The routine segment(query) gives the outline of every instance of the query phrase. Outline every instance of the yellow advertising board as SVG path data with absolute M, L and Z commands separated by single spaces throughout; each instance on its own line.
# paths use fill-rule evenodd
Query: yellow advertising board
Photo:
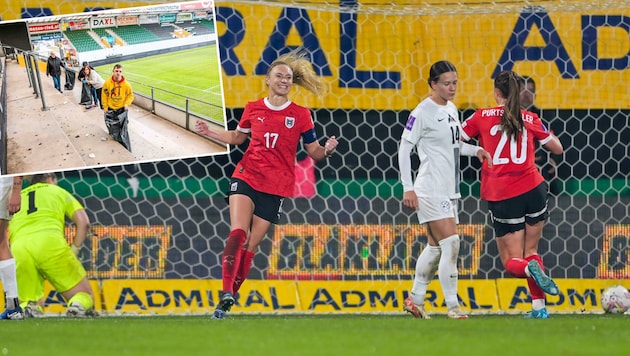
M 601 292 L 608 287 L 620 284 L 627 288 L 630 288 L 630 280 L 577 279 L 554 279 L 560 288 L 561 293 L 557 296 L 546 295 L 546 299 L 547 309 L 551 312 L 560 312 L 564 313 L 571 312 L 602 312 L 601 303 Z M 500 309 L 507 312 L 526 311 L 531 310 L 531 304 L 528 298 L 528 289 L 526 279 L 496 279 L 496 286 L 497 294 L 499 301 Z
M 412 109 L 429 91 L 427 80 L 430 64 L 446 58 L 458 68 L 459 88 L 455 103 L 461 108 L 476 108 L 495 105 L 493 94 L 493 79 L 500 70 L 511 70 L 534 77 L 538 84 L 537 103 L 542 108 L 627 108 L 630 103 L 628 86 L 602 85 L 598 83 L 626 83 L 630 78 L 628 67 L 630 44 L 626 22 L 630 16 L 630 9 L 617 9 L 613 11 L 563 12 L 547 12 L 544 7 L 537 8 L 525 7 L 520 12 L 475 14 L 461 13 L 435 15 L 410 8 L 408 13 L 367 12 L 350 13 L 266 6 L 261 4 L 231 5 L 239 17 L 220 3 L 217 11 L 219 42 L 223 54 L 229 54 L 230 61 L 224 63 L 226 105 L 230 107 L 243 107 L 242 89 L 246 87 L 249 94 L 266 94 L 263 77 L 267 65 L 277 54 L 277 50 L 286 47 L 306 46 L 311 53 L 315 68 L 327 84 L 330 93 L 322 99 L 300 93 L 300 101 L 311 107 L 362 109 Z M 229 38 L 221 35 L 238 33 L 238 38 Z M 369 4 L 384 4 L 386 1 L 376 1 Z
M 67 306 L 67 304 L 62 295 L 54 290 L 49 282 L 45 280 L 44 285 L 44 291 L 45 295 L 44 300 L 45 308 L 45 312 L 51 314 L 65 314 Z M 104 310 L 103 306 L 101 296 L 99 292 L 101 289 L 99 286 L 98 281 L 94 280 L 90 280 L 90 285 L 94 293 L 94 302 L 95 310 Z M 4 299 L 0 298 L 2 300 L 0 304 L 4 305 Z
M 401 312 L 404 300 L 408 297 L 408 291 L 411 287 L 412 281 L 336 281 L 322 282 L 300 282 L 296 284 L 301 301 L 302 312 L 314 313 L 328 313 L 339 312 L 348 313 Z M 459 284 L 458 296 L 463 310 L 486 313 L 491 312 L 497 312 L 499 308 L 498 301 L 496 297 L 494 281 L 490 280 L 483 281 L 461 280 Z M 430 312 L 446 312 L 447 310 L 439 282 L 435 280 L 429 284 L 425 302 L 426 309 Z
M 537 106 L 544 108 L 630 108 L 630 87 L 624 84 L 630 82 L 630 27 L 630 6 L 606 2 L 606 6 L 587 6 L 591 2 L 567 1 L 560 5 L 534 1 L 520 7 L 512 1 L 497 1 L 495 8 L 478 6 L 471 10 L 452 5 L 428 4 L 423 1 L 398 3 L 385 0 L 369 1 L 346 2 L 346 7 L 330 1 L 313 1 L 323 6 L 300 6 L 287 1 L 281 2 L 220 1 L 216 2 L 217 30 L 222 62 L 225 105 L 233 108 L 244 107 L 247 101 L 267 94 L 264 77 L 270 62 L 288 48 L 303 46 L 308 50 L 314 69 L 327 86 L 328 92 L 322 99 L 300 89 L 292 94 L 299 103 L 314 108 L 332 108 L 390 110 L 413 109 L 428 92 L 427 78 L 430 64 L 446 58 L 457 66 L 459 77 L 459 88 L 455 102 L 461 109 L 494 106 L 493 79 L 500 70 L 511 70 L 533 77 L 537 83 Z M 5 20 L 19 17 L 24 8 L 41 9 L 53 14 L 85 11 L 91 8 L 122 7 L 155 4 L 155 1 L 99 2 L 50 1 L 8 0 L 9 5 L 1 14 Z M 348 11 L 353 4 L 358 11 Z
M 237 314 L 307 314 L 330 313 L 354 314 L 367 313 L 402 313 L 402 306 L 412 285 L 411 280 L 389 281 L 342 281 L 248 280 L 239 292 L 231 312 Z M 119 280 L 90 281 L 95 295 L 96 310 L 103 315 L 162 315 L 209 314 L 216 308 L 222 287 L 221 280 Z M 471 314 L 519 314 L 531 310 L 531 302 L 528 297 L 527 283 L 525 279 L 498 279 L 494 280 L 459 280 L 458 296 L 462 309 Z M 576 279 L 555 279 L 560 288 L 560 296 L 546 296 L 547 309 L 552 313 L 603 313 L 600 300 L 602 291 L 608 287 L 620 284 L 630 290 L 630 280 Z M 424 307 L 431 313 L 443 313 L 447 311 L 438 279 L 429 283 Z M 64 314 L 66 306 L 64 298 L 45 283 L 45 312 L 49 314 Z
M 213 311 L 220 298 L 222 284 L 221 280 L 104 280 L 103 285 L 103 297 L 106 314 L 169 314 L 208 313 Z M 291 281 L 275 281 L 271 282 L 249 281 L 243 287 L 234 309 L 236 311 L 258 312 L 301 311 L 299 305 L 295 291 L 295 283 Z

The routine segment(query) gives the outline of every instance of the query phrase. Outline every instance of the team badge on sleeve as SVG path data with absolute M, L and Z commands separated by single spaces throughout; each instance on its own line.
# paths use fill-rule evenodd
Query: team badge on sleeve
M 405 126 L 405 129 L 410 130 L 412 130 L 414 123 L 416 118 L 414 116 L 410 115 Z
M 545 123 L 541 123 L 541 128 L 542 128 L 544 132 L 548 132 L 548 128 L 543 124 Z

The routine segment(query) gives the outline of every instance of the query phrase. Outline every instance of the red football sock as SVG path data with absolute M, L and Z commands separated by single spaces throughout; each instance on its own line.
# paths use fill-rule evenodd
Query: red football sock
M 513 276 L 519 278 L 526 278 L 525 269 L 527 265 L 527 261 L 523 259 L 519 258 L 511 258 L 505 263 L 505 267 L 508 273 L 509 273 Z
M 541 299 L 545 299 L 545 293 L 537 284 L 533 278 L 529 277 L 528 276 L 527 281 L 531 296 L 532 300 Z M 544 268 L 541 257 L 537 254 L 526 256 L 525 260 L 527 261 L 536 260 L 544 272 Z
M 245 231 L 241 229 L 235 229 L 230 232 L 223 252 L 222 261 L 222 270 L 223 292 L 228 292 L 233 293 L 233 287 L 236 275 L 239 269 L 241 258 L 241 250 L 245 243 L 247 238 L 247 235 Z
M 253 260 L 255 253 L 251 251 L 245 249 L 241 251 L 241 261 L 239 269 L 234 282 L 233 290 L 234 294 L 236 294 L 247 277 L 251 268 Z

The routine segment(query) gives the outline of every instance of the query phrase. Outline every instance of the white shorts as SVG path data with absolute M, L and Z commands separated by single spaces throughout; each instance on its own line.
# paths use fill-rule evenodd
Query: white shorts
M 13 177 L 8 177 L 0 176 L 0 219 L 6 220 L 10 220 L 10 216 L 8 208 L 9 198 L 11 194 L 12 190 L 13 181 Z
M 457 225 L 459 223 L 458 212 L 458 199 L 418 197 L 418 207 L 417 214 L 420 224 L 422 224 L 433 221 L 449 218 L 454 218 Z

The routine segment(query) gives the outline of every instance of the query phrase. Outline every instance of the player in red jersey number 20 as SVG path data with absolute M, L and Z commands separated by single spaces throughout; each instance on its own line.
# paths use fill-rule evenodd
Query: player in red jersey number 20
M 545 304 L 545 293 L 553 295 L 559 294 L 558 286 L 544 271 L 542 260 L 538 252 L 538 245 L 541 238 L 544 223 L 549 214 L 547 210 L 547 185 L 535 163 L 535 140 L 554 154 L 562 154 L 563 147 L 559 139 L 546 128 L 537 114 L 521 109 L 520 96 L 520 84 L 518 75 L 510 71 L 503 71 L 494 80 L 494 96 L 499 106 L 478 110 L 462 124 L 462 139 L 478 138 L 481 146 L 490 153 L 493 159 L 492 167 L 483 166 L 481 178 L 481 198 L 487 201 L 490 214 L 495 232 L 497 245 L 501 260 L 507 271 L 513 276 L 527 279 L 532 301 L 532 312 L 527 316 L 544 320 L 549 317 Z

